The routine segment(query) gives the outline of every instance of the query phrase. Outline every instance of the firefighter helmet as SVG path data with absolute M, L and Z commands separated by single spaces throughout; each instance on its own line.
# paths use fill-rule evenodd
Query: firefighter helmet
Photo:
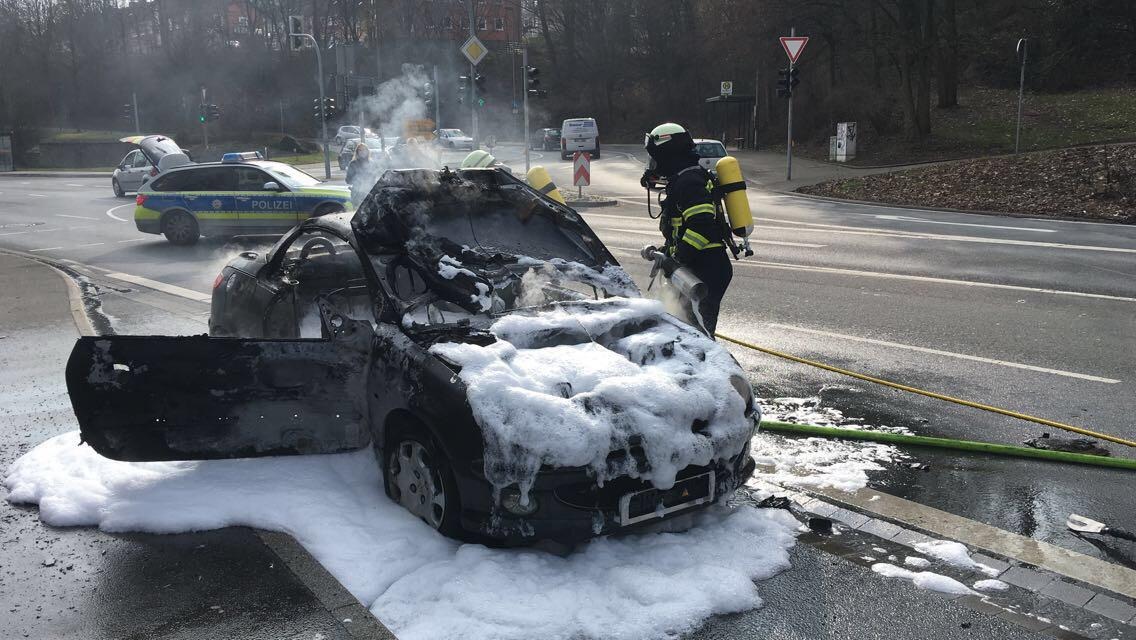
M 461 164 L 461 169 L 478 168 L 486 168 L 494 166 L 496 162 L 496 158 L 485 150 L 475 150 L 468 154 Z

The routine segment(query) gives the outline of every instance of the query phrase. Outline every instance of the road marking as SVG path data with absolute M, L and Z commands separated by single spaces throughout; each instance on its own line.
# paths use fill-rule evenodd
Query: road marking
M 63 217 L 68 218 L 88 220 L 92 220 L 97 219 L 92 217 L 84 216 L 78 216 L 66 214 L 56 214 L 57 217 Z
M 127 220 L 119 217 L 113 214 L 113 211 L 126 207 L 134 205 L 128 203 L 128 204 L 119 205 L 106 210 L 105 214 L 113 219 L 123 222 L 130 222 Z
M 83 187 L 84 185 L 79 184 L 75 183 L 66 183 L 66 186 L 75 187 Z
M 57 246 L 55 247 L 51 247 L 35 249 L 29 249 L 29 252 L 36 252 L 54 250 L 61 249 L 62 247 Z
M 115 241 L 118 243 L 127 243 L 145 241 L 151 239 L 149 238 L 141 237 L 143 238 L 137 238 Z
M 1120 383 L 1120 380 L 1049 368 L 941 350 L 832 332 L 776 323 L 770 323 L 766 326 L 816 335 L 918 352 L 947 357 L 1051 374 L 1097 382 L 1112 384 Z
M 911 222 L 917 222 L 927 224 L 933 224 L 998 229 L 1047 233 L 1055 233 L 1057 230 L 1026 227 L 991 225 L 929 220 L 914 217 L 894 215 L 875 215 L 876 219 Z
M 755 220 L 804 226 L 803 228 L 762 226 L 758 229 L 801 232 L 828 233 L 879 236 L 898 238 L 922 239 L 1022 246 L 1030 246 L 1047 248 L 1136 254 L 1136 248 L 1107 247 L 1033 241 L 935 234 L 930 233 L 877 230 L 866 230 L 862 228 L 770 218 L 760 218 Z
M 0 236 L 21 235 L 20 234 L 30 233 L 30 231 L 26 230 L 25 231 L 21 231 L 9 232 L 0 233 Z
M 135 284 L 173 295 L 201 302 L 207 302 L 211 301 L 211 295 L 200 293 L 196 291 L 139 276 L 124 273 L 115 272 L 106 274 L 107 277 Z
M 755 240 L 751 239 L 750 243 L 785 246 L 812 248 L 822 248 L 829 245 L 819 244 L 803 243 L 784 241 L 762 240 Z M 660 231 L 652 231 L 616 228 L 599 228 L 596 232 L 618 232 L 661 237 Z
M 30 197 L 39 197 L 43 198 L 44 197 L 48 197 L 48 196 L 44 194 L 32 193 L 27 193 L 26 195 Z
M 21 231 L 0 233 L 0 236 L 15 235 L 27 233 L 34 233 L 49 232 L 53 231 L 60 230 L 60 228 L 49 228 L 45 229 L 37 229 Z
M 97 246 L 103 245 L 106 243 L 104 242 L 97 242 L 95 243 L 90 243 L 86 244 L 78 245 L 72 248 L 79 248 Z
M 789 270 L 807 271 L 852 276 L 904 280 L 963 286 L 999 289 L 1100 299 L 1127 302 L 1136 302 L 1136 297 L 1131 297 L 1034 287 L 923 276 L 816 266 L 748 260 L 738 262 L 737 265 Z

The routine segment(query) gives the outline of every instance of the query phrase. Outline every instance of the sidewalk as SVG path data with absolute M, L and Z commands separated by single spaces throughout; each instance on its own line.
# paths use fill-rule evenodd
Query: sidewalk
M 36 509 L 14 505 L 0 501 L 0 528 L 4 530 L 0 578 L 0 628 L 5 638 L 222 638 L 391 638 L 367 625 L 365 609 L 328 577 L 321 567 L 303 567 L 303 558 L 288 557 L 290 537 L 239 528 L 175 535 L 109 534 L 90 528 L 51 528 L 40 522 Z M 72 317 L 67 284 L 57 272 L 38 262 L 0 252 L 0 287 L 7 303 L 0 307 L 0 388 L 4 389 L 0 420 L 0 476 L 21 455 L 51 436 L 77 428 L 64 385 L 64 366 L 78 332 Z M 316 593 L 309 587 L 325 576 L 332 584 Z M 0 498 L 8 495 L 0 484 Z

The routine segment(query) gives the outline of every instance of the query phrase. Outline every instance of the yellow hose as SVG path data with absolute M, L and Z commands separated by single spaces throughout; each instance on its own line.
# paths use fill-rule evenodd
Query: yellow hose
M 958 398 L 835 367 L 743 341 L 717 332 L 717 338 L 770 355 L 873 383 L 912 393 L 969 407 L 999 414 L 1071 432 L 1104 440 L 1131 447 L 1136 447 L 1136 441 L 1126 439 L 1010 410 Z

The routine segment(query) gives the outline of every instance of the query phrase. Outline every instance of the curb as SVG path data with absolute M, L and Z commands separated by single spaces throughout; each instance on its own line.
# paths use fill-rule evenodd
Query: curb
M 777 190 L 766 190 L 779 195 L 791 196 L 839 204 L 849 204 L 889 208 L 910 211 L 943 212 L 985 216 L 990 217 L 1007 217 L 1042 221 L 1047 222 L 1082 222 L 1112 225 L 1131 225 L 1136 224 L 1136 219 L 1130 222 L 1075 216 L 1047 217 L 1034 214 L 971 210 L 937 207 L 917 206 L 839 198 L 791 191 Z M 842 178 L 833 178 L 837 180 Z
M 109 172 L 86 171 L 52 171 L 46 170 L 42 171 L 36 170 L 31 170 L 27 171 L 22 171 L 4 172 L 0 173 L 0 178 L 7 177 L 64 177 L 87 178 L 104 178 L 110 176 Z
M 567 201 L 566 205 L 573 209 L 577 209 L 600 208 L 618 206 L 619 202 L 614 199 L 606 199 L 608 200 L 592 201 Z

